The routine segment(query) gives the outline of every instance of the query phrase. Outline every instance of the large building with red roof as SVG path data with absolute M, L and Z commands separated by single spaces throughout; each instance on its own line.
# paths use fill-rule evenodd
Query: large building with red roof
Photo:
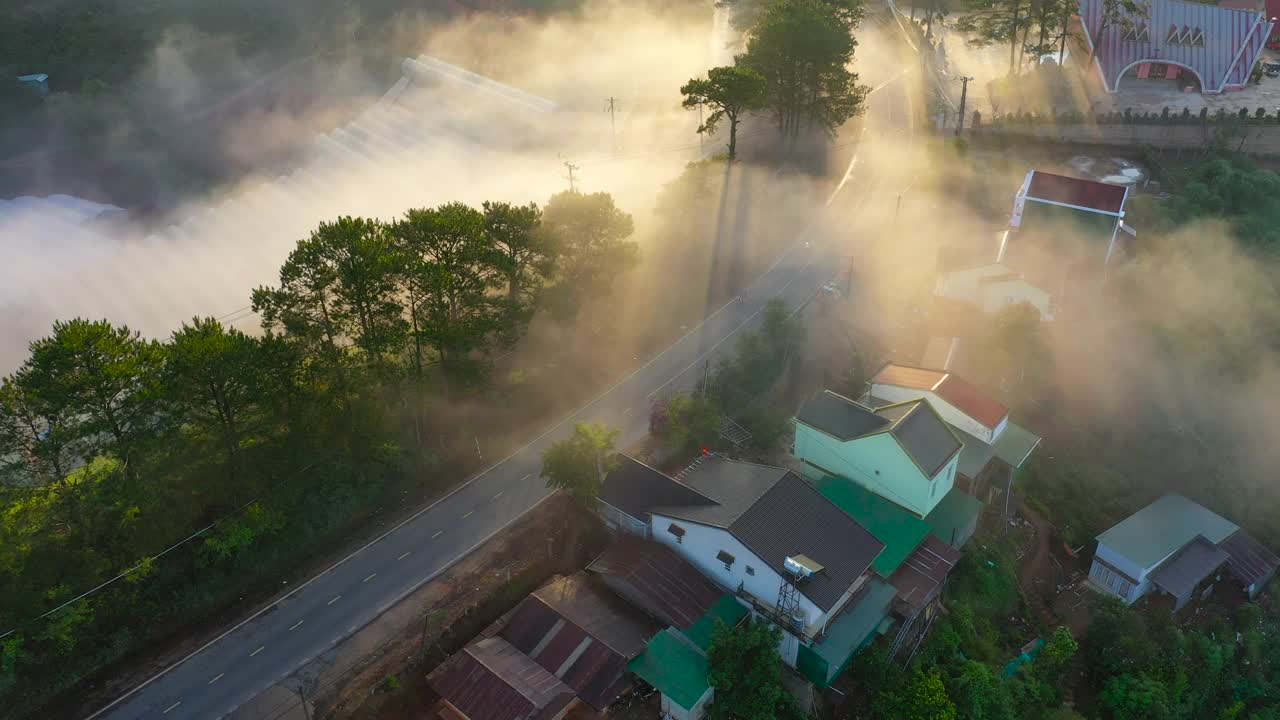
M 1083 39 L 1093 56 L 1092 61 L 1107 92 L 1115 93 L 1123 83 L 1127 90 L 1136 81 L 1158 79 L 1186 81 L 1186 86 L 1198 91 L 1211 94 L 1245 88 L 1250 74 L 1273 30 L 1271 16 L 1261 8 L 1243 8 L 1173 0 L 1151 0 L 1146 12 L 1118 23 L 1103 23 L 1105 0 L 1080 0 L 1079 13 Z

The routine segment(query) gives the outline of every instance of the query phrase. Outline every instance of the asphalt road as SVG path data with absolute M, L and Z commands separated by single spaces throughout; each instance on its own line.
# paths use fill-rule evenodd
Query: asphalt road
M 541 450 L 570 434 L 575 422 L 604 422 L 622 429 L 622 445 L 640 439 L 647 431 L 650 398 L 695 384 L 705 361 L 732 352 L 737 334 L 757 326 L 765 302 L 777 296 L 798 310 L 841 273 L 857 240 L 848 228 L 866 202 L 876 202 L 876 179 L 860 174 L 856 154 L 884 128 L 906 121 L 907 94 L 888 76 L 870 97 L 867 121 L 847 130 L 839 143 L 854 150 L 844 181 L 828 202 L 827 211 L 737 299 L 715 311 L 703 323 L 596 398 L 487 471 L 319 575 L 95 715 L 116 720 L 147 718 L 211 720 L 225 715 L 318 656 L 493 536 L 549 495 L 539 475 Z

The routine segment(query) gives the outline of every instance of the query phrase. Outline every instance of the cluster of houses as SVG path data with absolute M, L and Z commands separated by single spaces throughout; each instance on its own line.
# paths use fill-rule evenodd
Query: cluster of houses
M 938 612 L 941 589 L 976 528 L 986 498 L 1007 488 L 1040 439 L 1011 421 L 1006 407 L 950 372 L 888 364 L 874 376 L 865 395 L 855 400 L 826 390 L 806 402 L 795 417 L 795 447 L 786 467 L 765 466 L 707 453 L 672 476 L 624 454 L 605 479 L 598 500 L 598 513 L 618 539 L 580 574 L 554 579 L 431 674 L 431 684 L 441 697 L 436 715 L 453 720 L 583 717 L 606 711 L 638 678 L 659 691 L 663 714 L 679 720 L 699 718 L 713 697 L 707 658 L 713 630 L 720 621 L 732 626 L 754 616 L 781 628 L 780 656 L 808 688 L 827 688 L 866 644 L 887 633 L 891 655 L 904 662 L 918 646 Z
M 890 658 L 908 662 L 940 611 L 940 592 L 977 527 L 985 505 L 1002 500 L 1006 513 L 1014 479 L 1041 439 L 1010 419 L 1008 408 L 953 370 L 957 341 L 931 341 L 920 367 L 889 363 L 879 369 L 856 400 L 825 389 L 804 403 L 794 418 L 794 445 L 784 467 L 761 465 L 707 453 L 673 475 L 624 454 L 603 481 L 595 509 L 616 540 L 581 573 L 553 579 L 435 670 L 429 679 L 440 697 L 434 716 L 449 720 L 584 719 L 606 712 L 641 679 L 659 693 L 664 718 L 698 720 L 714 697 L 707 664 L 713 631 L 721 622 L 732 627 L 754 616 L 782 630 L 778 649 L 799 698 L 831 685 L 863 647 L 885 635 Z M 936 294 L 992 312 L 1015 303 L 1030 302 L 1046 321 L 1055 316 L 1065 287 L 1078 287 L 1124 252 L 1126 187 L 1031 171 L 1017 195 L 1009 230 L 1002 233 L 993 259 L 943 270 Z M 1154 595 L 1180 609 L 1228 577 L 1251 598 L 1275 575 L 1280 560 L 1239 527 L 1181 496 L 1170 494 L 1099 536 L 1088 584 L 1130 603 Z M 1060 259 L 1069 254 L 1052 243 L 1067 224 L 1083 243 L 1070 249 L 1071 262 L 1019 264 L 1035 250 Z

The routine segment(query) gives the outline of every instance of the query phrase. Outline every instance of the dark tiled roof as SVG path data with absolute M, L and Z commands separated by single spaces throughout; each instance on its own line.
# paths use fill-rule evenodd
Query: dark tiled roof
M 619 454 L 619 466 L 606 476 L 599 495 L 600 500 L 638 519 L 643 520 L 649 508 L 658 506 L 711 504 L 712 501 L 691 488 L 659 471 L 626 455 Z
M 951 457 L 961 450 L 963 446 L 926 400 L 920 399 L 883 407 L 877 410 L 877 414 L 890 419 L 892 423 L 889 431 L 928 477 L 933 477 Z
M 723 593 L 715 584 L 666 545 L 637 538 L 628 538 L 614 544 L 588 566 L 587 570 L 599 574 L 604 583 L 630 603 L 642 609 L 665 625 L 673 625 L 683 630 L 688 628 L 711 608 Z
M 841 440 L 849 440 L 883 428 L 888 422 L 854 401 L 839 395 L 829 390 L 825 390 L 804 404 L 796 415 L 798 420 Z
M 1264 546 L 1244 530 L 1238 530 L 1217 546 L 1229 555 L 1229 570 L 1247 586 L 1265 580 L 1280 567 L 1280 557 Z
M 1198 536 L 1161 564 L 1151 576 L 1153 582 L 1162 589 L 1179 598 L 1187 596 L 1197 584 L 1228 560 L 1228 554 L 1202 536 Z
M 1116 214 L 1123 209 L 1127 188 L 1122 186 L 1070 177 L 1035 170 L 1027 194 L 1028 198 L 1046 200 Z
M 730 460 L 714 454 L 703 457 L 683 473 L 682 481 L 716 503 L 712 505 L 659 506 L 650 508 L 651 512 L 684 519 L 716 527 L 727 528 L 766 492 L 788 473 L 787 469 Z
M 594 589 L 585 572 L 556 579 L 525 598 L 512 614 L 500 636 L 569 686 L 586 702 L 598 709 L 608 708 L 626 686 L 625 672 L 627 662 L 643 650 L 646 637 L 656 630 L 631 614 L 626 606 L 607 593 Z
M 898 591 L 897 601 L 905 609 L 907 614 L 912 614 L 922 608 L 937 594 L 946 578 L 961 556 L 959 551 L 933 535 L 928 535 L 887 581 Z
M 786 557 L 804 554 L 823 565 L 823 570 L 801 584 L 800 591 L 824 611 L 830 610 L 855 581 L 867 571 L 884 546 L 879 540 L 798 476 L 788 472 L 733 522 L 729 531 L 778 573 L 785 573 L 783 563 Z
M 445 669 L 430 680 L 434 690 L 471 720 L 544 720 L 555 717 L 575 699 L 574 691 L 534 661 L 501 638 L 487 638 L 465 648 L 450 659 Z

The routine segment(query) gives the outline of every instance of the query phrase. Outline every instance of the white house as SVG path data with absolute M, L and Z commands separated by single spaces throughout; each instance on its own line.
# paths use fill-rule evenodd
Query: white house
M 939 415 L 949 424 L 989 444 L 994 443 L 1009 424 L 1009 409 L 954 373 L 889 363 L 882 367 L 871 379 L 869 393 L 871 397 L 889 403 L 898 403 L 923 398 L 927 399 Z
M 877 629 L 886 614 L 893 592 L 878 586 L 863 592 L 873 571 L 872 563 L 885 546 L 882 542 L 803 479 L 789 470 L 705 455 L 673 479 L 653 470 L 643 471 L 627 460 L 604 480 L 598 511 L 615 529 L 635 533 L 635 520 L 644 518 L 646 536 L 672 549 L 701 573 L 786 630 L 779 649 L 784 660 L 820 686 L 825 686 Z
M 1025 303 L 1037 309 L 1042 320 L 1052 320 L 1054 311 L 1051 294 L 1035 285 L 1021 274 L 999 262 L 986 262 L 941 273 L 935 288 L 935 295 L 976 306 L 985 314 L 995 314 L 1008 307 Z
M 1280 559 L 1229 520 L 1180 495 L 1170 493 L 1153 502 L 1100 535 L 1089 577 L 1091 586 L 1131 604 L 1155 590 L 1173 596 L 1175 609 L 1181 608 L 1197 593 L 1207 594 L 1213 584 L 1222 579 L 1222 568 L 1239 581 L 1251 597 L 1274 575 Z

